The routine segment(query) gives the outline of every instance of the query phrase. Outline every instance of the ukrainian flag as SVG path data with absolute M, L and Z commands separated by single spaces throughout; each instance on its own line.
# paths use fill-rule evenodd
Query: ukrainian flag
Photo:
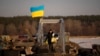
M 31 7 L 30 9 L 32 17 L 40 17 L 44 16 L 44 5 L 40 5 L 42 6 Z

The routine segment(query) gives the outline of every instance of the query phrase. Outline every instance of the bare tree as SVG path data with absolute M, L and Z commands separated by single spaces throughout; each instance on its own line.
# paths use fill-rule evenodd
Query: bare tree
M 2 35 L 4 30 L 4 24 L 0 24 L 0 35 Z
M 34 34 L 32 35 L 36 34 L 37 30 L 36 28 L 37 26 L 37 22 L 36 21 L 32 21 L 31 27 L 30 28 L 31 34 Z
M 96 33 L 96 27 L 95 23 L 92 22 L 91 25 L 92 23 L 91 29 L 92 33 L 91 31 L 91 35 L 94 35 L 95 37 Z
M 31 29 L 30 31 L 31 25 L 29 20 L 25 20 L 27 21 L 24 21 L 23 25 L 24 33 L 28 35 L 28 38 L 31 38 L 32 36 Z
M 44 33 L 47 33 L 50 28 L 51 24 L 43 24 L 43 29 Z
M 30 32 L 30 28 L 31 26 L 29 20 L 25 20 L 27 21 L 24 21 L 23 25 L 23 29 L 24 29 L 26 33 Z
M 81 23 L 81 21 L 79 20 L 73 20 L 73 27 L 72 32 L 73 30 L 74 35 L 81 35 L 82 28 Z
M 15 25 L 16 24 L 11 23 L 7 25 L 6 28 L 7 34 L 11 35 L 15 35 L 19 32 L 17 32 L 17 29 Z
M 72 31 L 73 29 L 73 20 L 71 19 L 67 19 L 65 22 L 66 31 L 70 32 L 70 33 L 74 32 Z
M 19 35 L 23 35 L 24 33 L 24 31 L 22 23 L 19 23 L 18 28 L 18 33 Z

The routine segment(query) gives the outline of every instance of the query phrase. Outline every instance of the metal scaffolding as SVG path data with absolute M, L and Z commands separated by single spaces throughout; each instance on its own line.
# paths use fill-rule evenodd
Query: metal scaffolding
M 38 34 L 37 33 L 38 37 L 37 35 L 38 41 L 40 44 L 43 44 L 43 38 L 44 40 L 43 36 L 44 38 L 43 33 L 44 35 L 43 30 L 43 24 L 46 23 L 59 23 L 60 24 L 60 28 L 59 31 L 60 29 L 60 34 L 58 42 L 59 44 L 62 48 L 63 49 L 61 49 L 63 54 L 65 54 L 65 28 L 64 21 L 61 17 L 61 19 L 40 19 L 39 23 Z

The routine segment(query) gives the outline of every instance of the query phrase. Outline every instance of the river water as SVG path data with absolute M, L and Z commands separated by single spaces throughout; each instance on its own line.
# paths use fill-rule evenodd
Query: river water
M 93 43 L 94 44 L 96 44 L 100 45 L 100 37 L 96 37 L 94 38 L 69 38 L 69 40 L 78 44 L 79 44 L 80 47 L 85 48 L 92 48 Z

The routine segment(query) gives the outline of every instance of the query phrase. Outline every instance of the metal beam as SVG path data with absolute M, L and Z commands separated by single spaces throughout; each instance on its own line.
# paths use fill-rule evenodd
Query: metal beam
M 40 23 L 58 23 L 60 20 L 61 19 L 40 19 Z

